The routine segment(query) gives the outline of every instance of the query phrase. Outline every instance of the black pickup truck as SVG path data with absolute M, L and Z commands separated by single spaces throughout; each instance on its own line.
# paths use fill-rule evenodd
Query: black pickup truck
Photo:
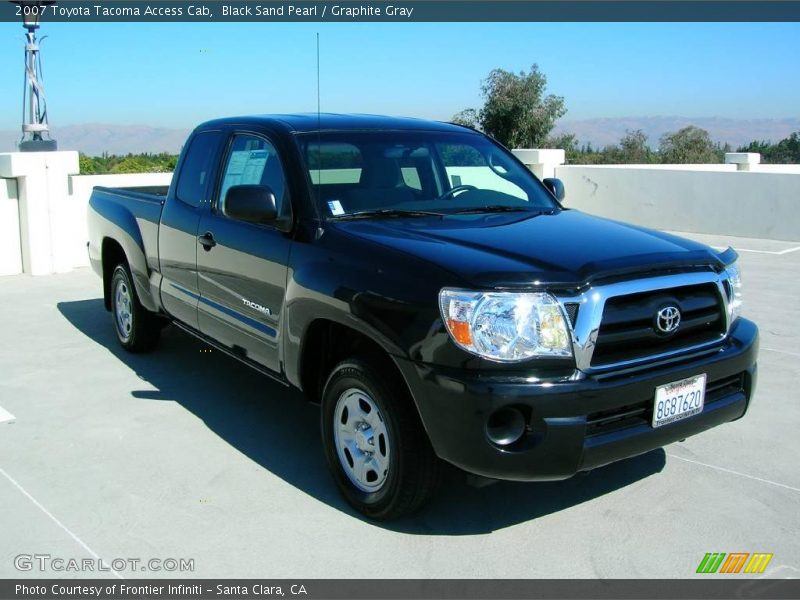
M 734 250 L 720 252 L 676 236 L 591 216 L 562 206 L 564 187 L 558 179 L 538 180 L 511 152 L 481 133 L 456 125 L 402 118 L 315 114 L 260 116 L 215 120 L 200 125 L 187 140 L 168 191 L 95 188 L 90 201 L 88 250 L 93 267 L 103 279 L 104 298 L 121 345 L 133 352 L 153 349 L 163 325 L 171 323 L 284 384 L 297 387 L 321 407 L 321 430 L 327 460 L 337 485 L 351 504 L 371 518 L 394 518 L 419 508 L 432 495 L 443 460 L 483 478 L 527 481 L 560 479 L 666 445 L 745 415 L 756 384 L 757 326 L 740 316 L 743 292 Z

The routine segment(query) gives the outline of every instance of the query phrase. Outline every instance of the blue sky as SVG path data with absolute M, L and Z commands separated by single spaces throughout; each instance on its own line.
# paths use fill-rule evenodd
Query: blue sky
M 461 108 L 480 105 L 479 84 L 492 68 L 525 69 L 536 61 L 549 78 L 549 90 L 566 98 L 569 119 L 657 115 L 714 116 L 737 118 L 775 118 L 800 116 L 800 24 L 701 23 L 591 24 L 520 23 L 444 24 L 338 24 L 112 24 L 44 23 L 41 32 L 50 36 L 42 45 L 51 124 L 109 123 L 188 127 L 203 119 L 232 114 L 316 110 L 314 33 L 322 35 L 322 110 L 395 114 L 446 119 Z M 0 129 L 18 128 L 21 110 L 23 28 L 18 23 L 0 23 Z

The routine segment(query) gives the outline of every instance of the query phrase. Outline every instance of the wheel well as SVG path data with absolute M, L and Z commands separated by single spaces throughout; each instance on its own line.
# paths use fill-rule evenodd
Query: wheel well
M 110 288 L 111 280 L 115 267 L 120 264 L 127 264 L 127 258 L 121 245 L 116 241 L 110 238 L 105 238 L 102 244 L 101 255 L 103 274 L 104 302 L 106 310 L 111 310 L 111 301 Z
M 311 324 L 305 335 L 300 365 L 300 381 L 303 391 L 310 401 L 320 403 L 322 389 L 333 367 L 344 359 L 358 356 L 379 364 L 397 375 L 404 386 L 405 384 L 399 371 L 387 352 L 369 337 L 351 328 L 329 320 L 319 319 Z

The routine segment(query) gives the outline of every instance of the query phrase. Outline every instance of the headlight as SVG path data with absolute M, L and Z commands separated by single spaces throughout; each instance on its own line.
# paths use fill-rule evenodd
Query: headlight
M 443 320 L 451 337 L 458 346 L 470 352 L 491 360 L 503 362 L 519 362 L 535 357 L 568 357 L 572 355 L 568 330 L 560 305 L 549 293 L 474 292 L 444 288 L 439 294 L 440 308 Z
M 728 284 L 729 321 L 733 323 L 735 319 L 739 317 L 741 313 L 741 309 L 743 301 L 741 276 L 738 262 L 734 262 L 726 268 L 726 272 Z

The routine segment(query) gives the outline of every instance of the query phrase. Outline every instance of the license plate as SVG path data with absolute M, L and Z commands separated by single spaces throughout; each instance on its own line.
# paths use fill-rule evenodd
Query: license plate
M 660 386 L 656 388 L 652 422 L 652 427 L 656 428 L 698 414 L 703 410 L 706 382 L 706 375 L 702 374 Z

